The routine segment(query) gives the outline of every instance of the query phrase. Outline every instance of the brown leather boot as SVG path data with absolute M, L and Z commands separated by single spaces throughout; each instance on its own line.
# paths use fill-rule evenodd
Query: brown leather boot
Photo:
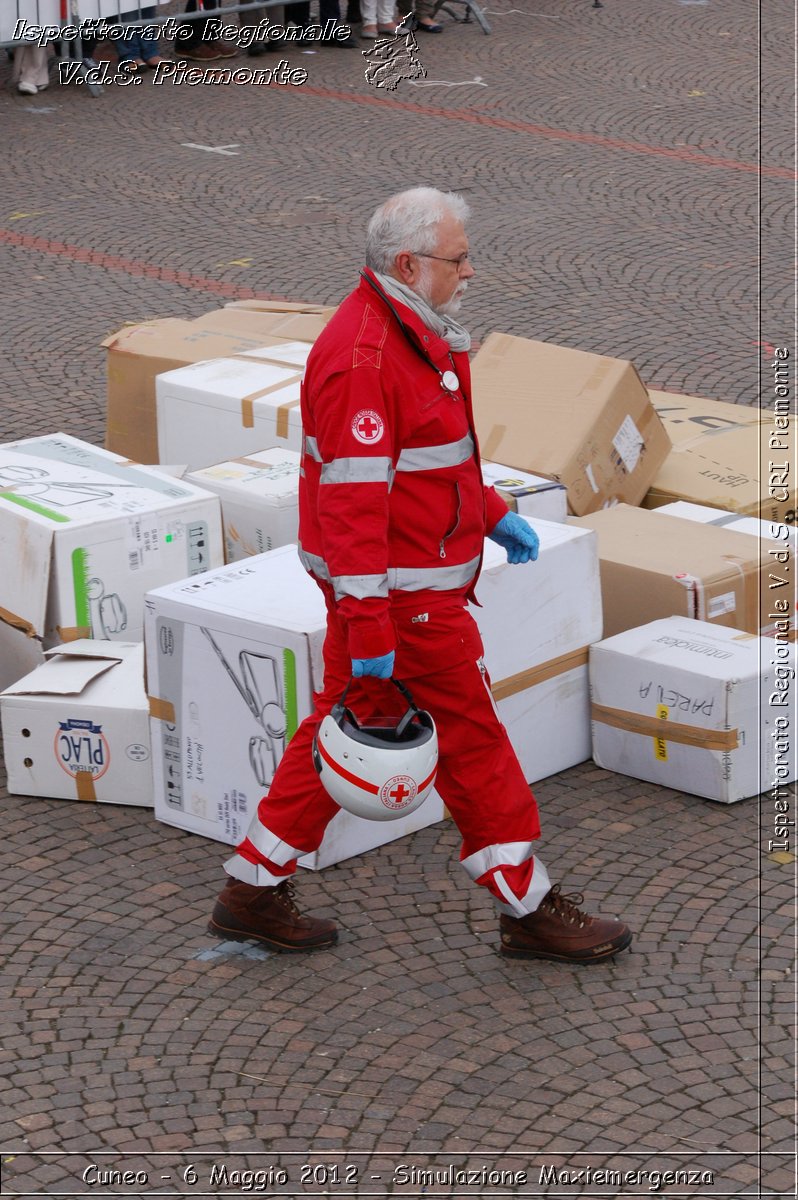
M 576 963 L 591 963 L 601 961 L 611 957 L 628 946 L 632 939 L 632 933 L 622 921 L 613 918 L 591 917 L 578 907 L 583 901 L 582 894 L 562 895 L 559 885 L 554 885 L 547 894 L 536 911 L 522 918 L 516 918 L 503 914 L 500 919 L 501 939 L 501 953 L 509 957 L 526 958 L 539 958 Z
M 208 925 L 208 931 L 228 940 L 242 941 L 255 940 L 277 950 L 304 951 L 329 947 L 337 942 L 337 930 L 333 921 L 302 916 L 294 901 L 294 880 L 286 879 L 275 887 L 256 887 L 230 878 L 218 898 Z

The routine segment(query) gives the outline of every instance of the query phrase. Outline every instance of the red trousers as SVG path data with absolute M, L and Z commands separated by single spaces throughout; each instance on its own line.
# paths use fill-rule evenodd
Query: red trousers
M 424 611 L 405 605 L 391 610 L 398 641 L 393 675 L 407 684 L 417 705 L 432 713 L 439 739 L 439 762 L 436 787 L 462 834 L 461 862 L 472 881 L 487 887 L 502 911 L 519 916 L 535 910 L 550 886 L 544 865 L 533 855 L 533 842 L 541 835 L 536 804 L 495 707 L 482 657 L 483 647 L 476 624 L 458 595 Z M 295 870 L 297 856 L 318 849 L 328 822 L 340 810 L 321 785 L 312 761 L 311 747 L 318 724 L 340 698 L 352 670 L 344 626 L 328 600 L 328 624 L 324 650 L 324 688 L 315 698 L 315 712 L 303 721 L 286 750 L 270 788 L 235 856 L 224 865 L 230 875 L 257 886 L 273 886 Z M 407 704 L 390 682 L 368 677 L 353 680 L 346 701 L 359 720 L 403 713 Z

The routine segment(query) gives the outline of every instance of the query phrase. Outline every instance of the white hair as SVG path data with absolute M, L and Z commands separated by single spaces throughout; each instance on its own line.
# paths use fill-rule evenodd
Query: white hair
M 430 253 L 435 247 L 437 240 L 437 227 L 447 216 L 451 216 L 465 224 L 470 211 L 466 202 L 460 195 L 450 192 L 446 193 L 430 187 L 418 187 L 393 195 L 375 211 L 367 227 L 365 262 L 368 268 L 383 273 L 391 272 L 397 254 L 404 250 L 416 253 Z

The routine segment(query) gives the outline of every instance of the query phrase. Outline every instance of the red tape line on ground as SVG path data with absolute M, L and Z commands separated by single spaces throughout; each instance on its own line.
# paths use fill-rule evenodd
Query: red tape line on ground
M 499 129 L 645 155 L 667 158 L 715 168 L 736 170 L 774 178 L 793 180 L 798 179 L 798 174 L 786 168 L 762 165 L 706 155 L 687 149 L 663 147 L 626 141 L 597 134 L 575 132 L 508 118 L 504 118 L 468 111 L 461 111 L 421 105 L 377 96 L 343 93 L 330 89 L 303 85 L 295 90 L 295 94 L 376 106 L 433 117 L 459 121 Z
M 288 298 L 223 281 L 178 270 L 149 264 L 54 240 L 0 229 L 0 242 L 66 258 L 72 261 L 95 265 L 107 270 L 120 270 L 130 275 L 147 277 L 214 294 L 233 299 L 259 299 L 285 302 Z

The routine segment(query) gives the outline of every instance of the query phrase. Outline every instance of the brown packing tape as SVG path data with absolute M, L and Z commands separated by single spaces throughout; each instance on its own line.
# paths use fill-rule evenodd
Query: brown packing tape
M 0 607 L 0 620 L 11 627 L 16 629 L 25 634 L 27 637 L 32 639 L 38 636 L 35 628 L 31 622 L 4 608 Z
M 739 734 L 737 729 L 723 731 L 707 729 L 638 714 L 593 703 L 591 707 L 591 719 L 624 731 L 703 749 L 720 751 L 735 750 L 739 744 Z
M 78 770 L 75 775 L 76 789 L 77 799 L 81 801 L 92 802 L 96 801 L 96 794 L 94 784 L 94 777 L 91 771 L 85 770 Z
M 56 626 L 56 630 L 61 642 L 70 642 L 86 638 L 90 639 L 92 635 L 91 627 L 64 627 Z
M 300 383 L 303 375 L 299 373 L 293 377 L 252 393 L 242 398 L 241 402 L 242 418 L 242 425 L 246 428 L 254 428 L 254 402 L 259 399 L 274 392 L 290 386 L 295 383 Z M 299 404 L 299 400 L 295 400 L 286 403 L 278 408 L 277 420 L 278 424 L 278 436 L 286 437 L 288 429 L 288 418 L 285 416 L 285 433 L 280 434 L 280 419 L 282 410 L 292 408 Z
M 245 457 L 230 459 L 231 462 L 260 470 L 264 470 L 268 468 L 268 464 L 257 460 Z
M 278 408 L 277 415 L 276 433 L 278 437 L 284 440 L 288 438 L 289 430 L 289 418 L 290 410 L 298 406 L 300 401 L 296 400 L 285 403 Z
M 161 720 L 172 725 L 176 724 L 174 703 L 156 697 L 148 696 L 149 712 L 151 717 L 157 720 Z
M 586 646 L 557 657 L 535 667 L 531 668 L 493 684 L 491 690 L 494 700 L 498 701 L 514 695 L 553 677 L 587 664 L 588 660 L 588 647 Z

